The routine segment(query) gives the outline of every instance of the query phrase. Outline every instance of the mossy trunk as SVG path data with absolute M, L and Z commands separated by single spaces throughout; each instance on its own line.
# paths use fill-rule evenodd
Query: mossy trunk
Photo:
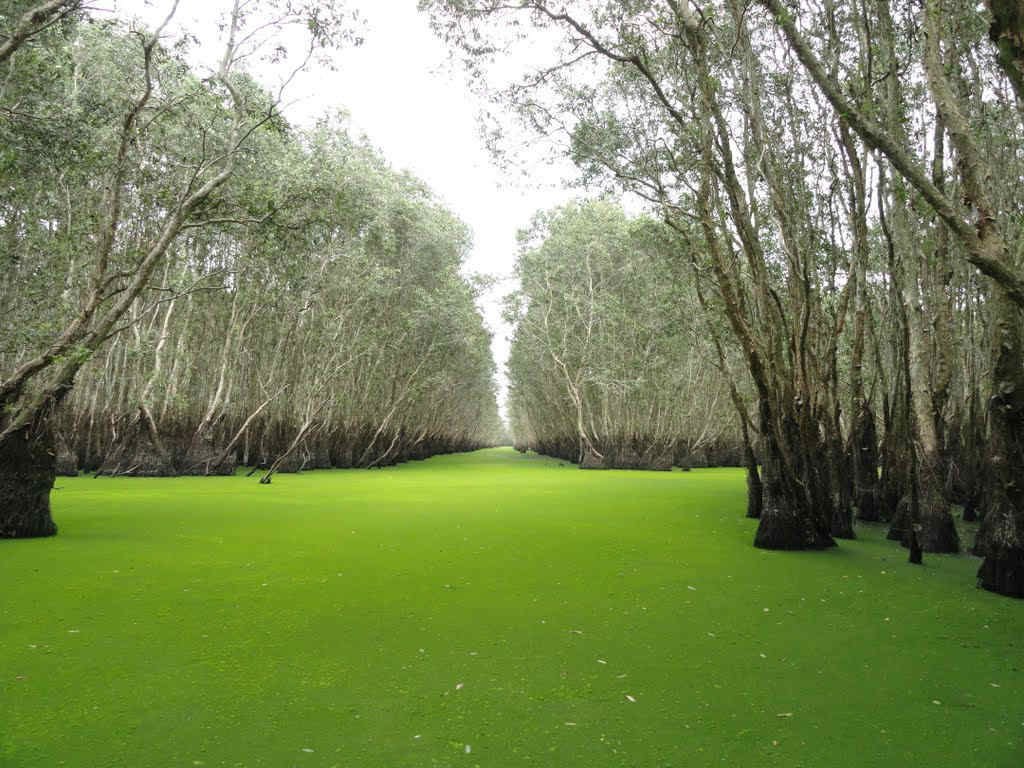
M 881 469 L 876 499 L 877 503 L 878 521 L 895 523 L 901 502 L 909 485 L 909 458 L 905 449 L 905 441 L 896 434 L 891 424 L 882 442 Z
M 1006 295 L 999 294 L 995 301 L 993 331 L 993 395 L 990 401 L 990 418 L 991 426 L 989 464 L 991 480 L 985 496 L 986 506 L 977 548 L 984 558 L 978 573 L 979 585 L 990 591 L 1019 598 L 1024 597 L 1024 319 L 1021 312 Z
M 820 514 L 810 509 L 808 504 L 790 489 L 767 464 L 772 459 L 765 459 L 763 505 L 754 542 L 755 547 L 776 550 L 798 550 L 823 549 L 836 545 L 829 533 L 828 525 Z
M 982 549 L 984 558 L 977 574 L 980 586 L 987 590 L 1011 597 L 1024 598 L 1024 531 L 1017 516 L 1003 498 L 999 504 L 988 511 L 982 524 L 984 533 L 979 536 L 979 542 L 976 548 Z
M 748 463 L 746 472 L 747 488 L 747 518 L 760 519 L 763 511 L 763 497 L 764 493 L 763 486 L 756 460 L 752 460 Z
M 852 432 L 852 459 L 854 484 L 853 495 L 858 519 L 870 522 L 877 522 L 882 519 L 879 496 L 879 478 L 878 467 L 879 459 L 877 433 L 874 413 L 865 399 L 861 404 L 856 414 Z
M 911 529 L 910 506 L 909 492 L 900 498 L 892 515 L 890 525 L 887 534 L 887 540 L 903 542 L 908 541 L 908 536 Z
M 0 538 L 27 538 L 51 536 L 56 534 L 57 528 L 51 517 L 50 504 L 50 494 L 55 478 L 55 456 L 43 439 L 31 438 L 26 433 L 16 433 L 0 441 Z
M 774 416 L 770 405 L 761 400 L 760 407 L 763 440 L 763 506 L 754 542 L 754 547 L 777 550 L 803 550 L 824 549 L 836 545 L 830 534 L 830 513 L 827 517 L 824 508 L 814 502 L 824 494 L 815 491 L 814 484 L 821 476 L 809 467 L 809 459 L 817 446 L 811 447 L 803 442 L 801 432 L 794 418 L 783 418 L 777 432 L 772 425 Z
M 758 467 L 758 462 L 754 450 L 745 412 L 740 412 L 741 419 L 744 463 L 746 468 L 747 492 L 747 518 L 760 519 L 763 509 L 763 486 Z M 741 410 L 738 404 L 737 411 Z
M 824 504 L 831 507 L 830 532 L 833 537 L 851 540 L 856 538 L 853 523 L 853 515 L 852 497 L 846 488 L 845 479 L 850 472 L 842 441 L 837 434 L 822 443 L 820 455 L 827 457 L 827 467 L 818 467 L 818 480 L 819 494 Z
M 920 511 L 921 517 L 918 537 L 923 551 L 930 553 L 958 553 L 960 549 L 959 537 L 949 503 L 943 491 L 941 462 L 934 456 L 923 461 L 919 471 L 920 485 Z

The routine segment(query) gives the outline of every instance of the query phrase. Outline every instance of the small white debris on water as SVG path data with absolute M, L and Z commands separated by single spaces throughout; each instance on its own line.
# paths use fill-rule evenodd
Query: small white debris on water
M 471 745 L 467 744 L 466 744 L 464 750 L 466 754 L 470 754 L 472 751 Z
M 603 659 L 596 659 L 597 663 L 604 665 L 608 664 L 607 663 L 607 661 Z
M 566 726 L 575 726 L 578 724 L 577 723 L 569 721 L 567 721 L 563 724 Z
M 932 700 L 932 703 L 935 705 L 941 705 L 941 701 L 939 700 Z
M 693 591 L 697 591 L 697 588 L 693 586 L 688 585 L 687 588 L 688 590 Z
M 422 736 L 421 734 L 417 734 L 412 737 L 416 740 L 418 740 L 422 738 Z
M 632 703 L 636 703 L 636 699 L 633 696 L 629 694 L 625 694 L 625 698 Z
M 462 689 L 464 685 L 464 684 L 460 682 L 456 684 L 455 689 L 457 691 Z
M 305 753 L 314 753 L 314 750 L 311 748 L 302 748 L 301 751 Z

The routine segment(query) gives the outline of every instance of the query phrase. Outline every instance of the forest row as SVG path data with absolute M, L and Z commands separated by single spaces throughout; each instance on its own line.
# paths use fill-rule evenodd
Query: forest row
M 370 467 L 493 444 L 501 438 L 489 335 L 476 304 L 481 286 L 463 275 L 471 234 L 420 180 L 393 170 L 372 147 L 349 136 L 342 116 L 327 116 L 309 131 L 290 126 L 275 96 L 233 66 L 252 52 L 239 42 L 258 21 L 236 14 L 219 73 L 201 78 L 178 52 L 163 48 L 157 33 L 71 14 L 44 28 L 5 61 L 0 96 L 0 179 L 0 264 L 0 494 L 0 535 L 53 532 L 52 520 L 36 505 L 51 470 L 119 475 L 232 474 L 238 462 L 261 468 L 266 483 L 274 472 L 319 467 Z M 18 21 L 0 16 L 6 29 Z M 282 28 L 299 18 L 274 21 Z
M 823 549 L 854 535 L 854 519 L 891 521 L 890 536 L 906 544 L 915 563 L 924 551 L 951 552 L 961 548 L 951 507 L 982 523 L 972 550 L 983 557 L 978 580 L 987 589 L 1024 598 L 1024 18 L 1018 2 L 946 0 L 788 3 L 783 0 L 549 3 L 542 0 L 423 0 L 438 33 L 461 53 L 472 81 L 514 118 L 510 147 L 525 132 L 574 161 L 584 182 L 641 203 L 653 220 L 629 223 L 601 205 L 571 209 L 538 221 L 524 242 L 519 264 L 522 293 L 511 311 L 519 320 L 510 366 L 512 419 L 521 444 L 596 466 L 666 466 L 672 452 L 667 432 L 692 442 L 710 434 L 709 403 L 731 404 L 748 471 L 749 513 L 760 519 L 754 545 L 774 549 Z

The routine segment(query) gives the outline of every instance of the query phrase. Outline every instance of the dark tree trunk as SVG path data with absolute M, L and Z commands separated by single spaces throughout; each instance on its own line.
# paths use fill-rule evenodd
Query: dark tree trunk
M 906 471 L 910 461 L 905 454 L 903 442 L 896 433 L 894 424 L 890 422 L 882 442 L 881 470 L 877 496 L 879 520 L 885 522 L 895 522 L 899 512 L 900 505 L 909 483 Z
M 821 516 L 810 511 L 806 502 L 794 496 L 766 465 L 764 475 L 763 506 L 754 546 L 762 549 L 789 550 L 823 549 L 836 545 L 829 534 L 827 525 L 822 525 Z
M 832 510 L 830 524 L 830 532 L 833 537 L 851 540 L 856 538 L 853 523 L 853 511 L 850 494 L 845 491 L 844 482 L 849 473 L 846 464 L 846 457 L 843 447 L 843 442 L 837 431 L 836 435 L 827 439 L 828 453 L 823 442 L 821 455 L 829 458 L 827 474 L 824 470 L 819 470 L 819 482 L 822 487 L 821 495 L 826 502 L 830 503 Z
M 747 518 L 760 519 L 763 511 L 763 486 L 756 462 L 755 461 L 747 465 L 747 489 L 748 493 L 747 514 Z
M 1024 547 L 1021 543 L 1024 539 L 1024 532 L 1005 497 L 990 509 L 983 520 L 983 533 L 979 533 L 979 544 L 975 547 L 983 549 L 984 558 L 977 574 L 980 586 L 987 590 L 1012 597 L 1024 598 Z
M 55 478 L 55 457 L 42 439 L 30 439 L 25 433 L 16 433 L 0 442 L 0 538 L 27 538 L 51 536 L 57 533 L 57 528 L 52 519 L 50 509 L 50 494 Z
M 771 424 L 773 415 L 770 406 L 762 400 L 760 405 L 763 441 L 763 508 L 754 542 L 755 547 L 778 550 L 798 550 L 823 549 L 836 545 L 829 532 L 829 521 L 820 508 L 814 508 L 806 477 L 797 479 L 806 467 L 796 465 L 793 458 L 802 463 L 804 450 L 799 429 L 793 419 L 784 420 L 779 432 L 787 440 L 786 449 L 788 456 L 784 455 Z
M 985 558 L 978 572 L 979 585 L 990 591 L 1013 597 L 1024 597 L 1024 326 L 1021 311 L 1004 295 L 996 295 L 993 329 L 993 369 L 994 395 L 990 401 L 991 431 L 989 464 L 991 479 L 986 495 L 986 506 L 978 546 Z
M 963 521 L 975 522 L 979 519 L 978 511 L 982 506 L 982 498 L 986 487 L 992 485 L 984 480 L 988 471 L 986 456 L 985 418 L 978 389 L 971 380 L 967 406 L 966 418 L 960 420 L 959 439 L 956 450 L 956 459 L 951 465 L 949 471 L 950 485 L 959 492 L 959 500 L 963 505 Z
M 744 462 L 746 469 L 747 488 L 748 492 L 747 518 L 760 519 L 763 508 L 763 486 L 758 468 L 758 462 L 753 448 L 746 411 L 740 411 L 738 396 L 734 399 L 737 403 L 737 407 L 741 419 Z
M 923 563 L 923 548 L 917 535 L 916 526 L 912 526 L 909 535 L 907 544 L 909 551 L 909 555 L 908 559 L 909 563 L 919 565 Z
M 833 537 L 850 540 L 856 539 L 856 534 L 853 525 L 853 517 L 851 513 L 851 508 L 842 504 L 836 504 L 833 508 L 830 528 L 830 532 Z
M 882 519 L 879 498 L 878 449 L 877 433 L 874 414 L 866 400 L 862 402 L 855 416 L 852 438 L 854 489 L 854 505 L 856 506 L 858 519 L 876 523 Z
M 923 461 L 919 471 L 921 516 L 918 537 L 923 551 L 930 553 L 956 553 L 960 551 L 960 542 L 954 519 L 950 511 L 948 502 L 943 493 L 939 464 L 934 458 Z
M 978 520 L 976 503 L 975 503 L 974 499 L 969 498 L 964 502 L 962 514 L 962 520 L 965 522 L 977 522 Z
M 904 542 L 908 541 L 909 533 L 911 529 L 910 516 L 910 500 L 909 494 L 901 497 L 892 516 L 889 528 L 887 534 L 887 539 L 895 541 Z

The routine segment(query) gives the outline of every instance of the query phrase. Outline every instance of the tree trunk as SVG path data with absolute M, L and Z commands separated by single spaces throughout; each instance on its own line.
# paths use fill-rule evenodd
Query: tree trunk
M 846 459 L 843 443 L 837 428 L 836 434 L 822 442 L 822 455 L 829 457 L 828 473 L 824 473 L 819 469 L 820 483 L 823 490 L 828 492 L 821 494 L 831 503 L 832 509 L 830 525 L 830 532 L 833 537 L 851 540 L 856 538 L 853 523 L 853 514 L 852 499 L 845 487 L 845 480 L 848 475 L 848 469 L 845 465 Z
M 921 511 L 919 538 L 923 551 L 931 553 L 956 553 L 960 551 L 960 542 L 954 519 L 950 511 L 949 504 L 943 492 L 943 484 L 939 467 L 939 460 L 934 456 L 926 459 L 919 471 Z
M 747 423 L 746 413 L 741 413 L 744 457 L 744 462 L 746 466 L 746 474 L 748 495 L 747 518 L 760 519 L 763 509 L 763 484 L 759 473 L 757 459 L 752 446 Z
M 854 480 L 854 503 L 856 507 L 858 520 L 877 522 L 881 520 L 879 505 L 878 444 L 875 417 L 867 401 L 862 400 L 856 414 L 852 431 Z
M 977 547 L 985 558 L 978 572 L 979 585 L 990 591 L 1024 599 L 1024 344 L 1024 320 L 1021 312 L 1004 292 L 996 291 L 993 310 L 993 372 L 994 394 L 990 401 L 991 427 L 989 465 L 992 475 L 984 517 Z
M 754 546 L 762 549 L 791 550 L 824 549 L 836 545 L 829 532 L 829 521 L 820 509 L 813 508 L 807 486 L 808 477 L 801 469 L 792 465 L 792 457 L 803 453 L 800 444 L 800 431 L 793 419 L 783 419 L 779 433 L 787 439 L 787 446 L 781 447 L 774 434 L 774 430 L 766 427 L 772 419 L 769 405 L 762 400 L 760 404 L 763 440 L 763 506 L 759 524 L 755 537 Z
M 11 434 L 0 442 L 0 538 L 27 538 L 51 536 L 57 533 L 57 527 L 52 519 L 50 509 L 50 494 L 55 478 L 55 457 L 43 440 L 30 437 L 24 431 Z

